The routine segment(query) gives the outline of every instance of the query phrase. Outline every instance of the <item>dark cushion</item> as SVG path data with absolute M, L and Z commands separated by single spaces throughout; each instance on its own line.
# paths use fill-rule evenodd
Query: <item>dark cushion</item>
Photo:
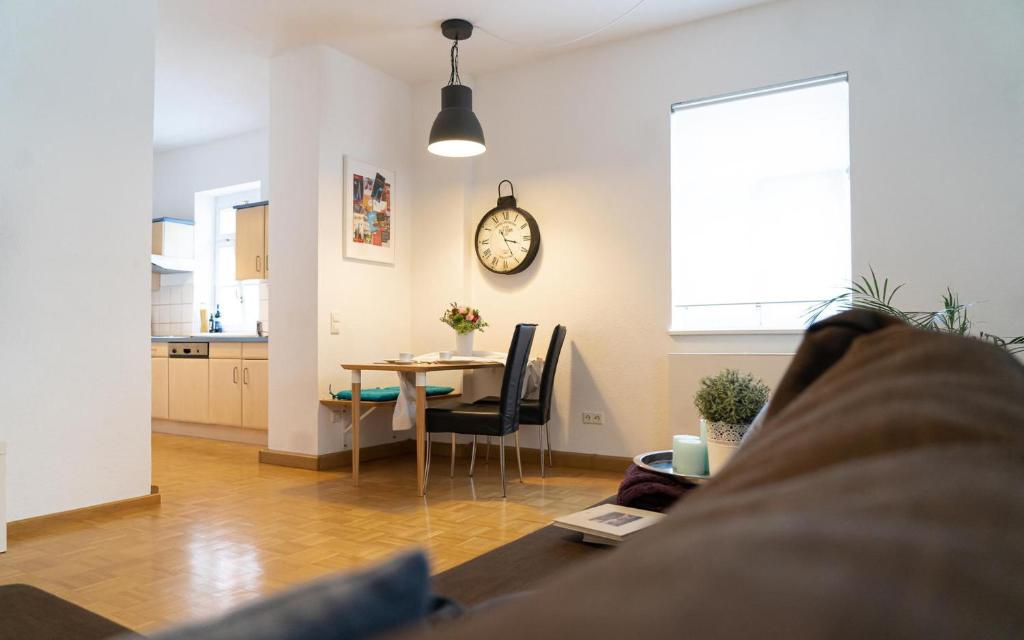
M 433 433 L 454 433 L 472 435 L 503 436 L 513 431 L 502 431 L 502 421 L 499 413 L 500 405 L 484 404 L 472 404 L 455 402 L 436 407 L 427 407 L 426 412 L 426 431 Z
M 965 638 L 1024 637 L 1024 398 L 1024 367 L 1005 352 L 975 340 L 922 331 L 864 314 L 845 314 L 811 329 L 778 389 L 764 424 L 719 474 L 676 505 L 662 522 L 636 535 L 605 556 L 563 574 L 522 599 L 429 635 L 453 640 L 557 637 L 571 628 L 574 637 L 622 639 L 644 629 L 675 630 L 691 638 Z
M 535 425 L 543 425 L 544 421 L 540 403 L 538 399 L 523 399 L 520 404 L 520 424 Z M 474 404 L 481 405 L 496 405 L 500 402 L 500 398 L 493 396 L 486 396 L 476 401 Z
M 132 633 L 125 627 L 38 588 L 23 584 L 0 585 L 0 639 L 5 640 L 101 640 L 118 636 L 124 639 L 142 637 Z
M 155 640 L 352 640 L 373 637 L 421 621 L 432 609 L 435 603 L 429 588 L 428 562 L 421 552 L 404 554 L 366 571 L 327 578 L 245 605 L 213 619 L 177 627 L 151 636 Z

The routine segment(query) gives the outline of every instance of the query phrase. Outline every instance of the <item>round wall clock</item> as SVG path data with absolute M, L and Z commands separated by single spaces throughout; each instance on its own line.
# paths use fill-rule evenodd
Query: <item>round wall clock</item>
M 475 237 L 475 246 L 476 254 L 482 265 L 491 272 L 508 275 L 522 272 L 529 267 L 536 257 L 540 246 L 540 233 L 538 225 L 531 214 L 517 206 L 512 183 L 508 180 L 502 180 L 498 186 L 497 206 L 484 215 L 477 227 Z M 501 185 L 508 182 L 512 195 L 501 196 Z

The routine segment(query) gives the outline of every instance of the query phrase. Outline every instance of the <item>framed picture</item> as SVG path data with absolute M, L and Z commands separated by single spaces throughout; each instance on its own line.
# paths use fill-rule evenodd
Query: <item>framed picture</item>
M 343 239 L 344 257 L 349 258 L 391 264 L 395 263 L 396 218 L 395 213 L 395 172 L 345 156 L 343 178 L 345 186 L 343 221 Z

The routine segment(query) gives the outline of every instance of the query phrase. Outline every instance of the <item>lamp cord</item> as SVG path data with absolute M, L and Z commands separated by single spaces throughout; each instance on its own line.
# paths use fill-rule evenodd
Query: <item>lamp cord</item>
M 451 70 L 448 85 L 461 85 L 461 81 L 458 70 L 458 46 L 459 40 L 455 39 L 451 49 L 450 57 L 451 63 Z
M 592 37 L 614 26 L 631 14 L 647 1 L 645 0 L 637 0 L 629 9 L 601 27 L 593 31 L 564 42 L 547 44 L 530 44 L 507 39 L 500 36 L 479 24 L 473 25 L 478 29 L 505 43 L 519 47 L 530 48 L 558 48 L 572 45 Z

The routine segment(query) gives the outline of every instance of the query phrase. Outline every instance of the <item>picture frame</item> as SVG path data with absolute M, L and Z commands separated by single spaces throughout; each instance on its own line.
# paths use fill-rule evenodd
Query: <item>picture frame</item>
M 396 233 L 398 229 L 395 202 L 395 172 L 367 162 L 345 156 L 343 166 L 344 195 L 343 214 L 343 254 L 345 258 L 394 265 L 395 259 Z

